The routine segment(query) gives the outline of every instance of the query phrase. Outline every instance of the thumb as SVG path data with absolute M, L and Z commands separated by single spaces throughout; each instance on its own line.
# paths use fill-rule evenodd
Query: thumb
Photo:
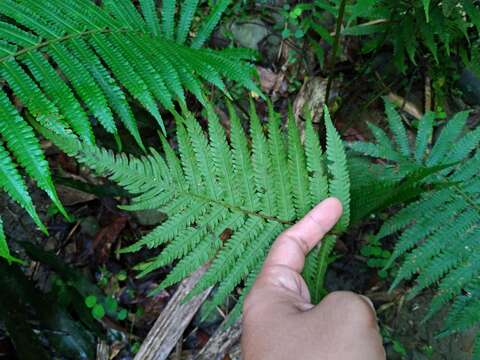
M 336 223 L 341 216 L 342 208 L 340 201 L 334 198 L 328 198 L 312 209 L 303 219 L 280 235 L 274 243 L 265 261 L 263 268 L 244 303 L 244 314 L 250 313 L 251 308 L 260 309 L 280 303 L 284 305 L 293 305 L 297 308 L 305 310 L 309 308 L 310 296 L 306 285 L 300 274 L 304 265 L 305 257 L 308 253 Z

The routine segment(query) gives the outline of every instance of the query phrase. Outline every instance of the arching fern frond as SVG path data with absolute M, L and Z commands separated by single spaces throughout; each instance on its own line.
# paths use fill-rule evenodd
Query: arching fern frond
M 0 8 L 0 133 L 5 149 L 3 155 L 13 154 L 17 163 L 49 196 L 62 213 L 66 214 L 55 192 L 47 164 L 34 133 L 22 114 L 30 116 L 42 126 L 62 136 L 76 133 L 85 144 L 95 143 L 91 121 L 95 120 L 119 142 L 118 127 L 121 123 L 143 150 L 144 148 L 131 107 L 134 102 L 146 109 L 165 131 L 161 108 L 174 112 L 176 102 L 185 107 L 185 92 L 191 92 L 201 103 L 206 104 L 206 83 L 227 94 L 224 79 L 232 80 L 252 91 L 261 93 L 252 80 L 252 69 L 244 55 L 236 58 L 229 52 L 202 48 L 231 0 L 220 0 L 203 22 L 193 22 L 199 1 L 186 0 L 179 4 L 174 0 L 164 0 L 159 10 L 154 0 L 141 0 L 138 9 L 132 0 L 104 0 L 100 2 L 89 0 L 68 1 L 58 0 L 2 0 Z M 24 203 L 29 194 L 23 193 L 22 201 L 8 189 L 9 193 L 33 216 L 32 206 Z M 0 174 L 2 188 L 7 189 L 6 185 L 8 171 Z M 14 104 L 21 104 L 24 112 L 18 110 Z
M 480 161 L 480 128 L 470 129 L 465 127 L 469 112 L 461 112 L 452 117 L 436 136 L 432 136 L 435 117 L 433 113 L 427 113 L 420 121 L 413 152 L 407 152 L 407 139 L 398 120 L 399 116 L 393 108 L 387 104 L 387 111 L 392 119 L 389 123 L 397 144 L 395 149 L 405 158 L 397 162 L 387 158 L 397 167 L 426 167 L 432 169 L 438 166 L 446 167 L 420 180 L 430 191 L 424 191 L 418 200 L 409 204 L 384 223 L 376 237 L 381 238 L 400 232 L 400 236 L 387 266 L 391 266 L 396 261 L 402 259 L 392 287 L 396 286 L 403 280 L 415 279 L 415 284 L 410 292 L 410 298 L 414 297 L 427 287 L 437 285 L 438 291 L 432 302 L 427 318 L 432 316 L 452 300 L 453 304 L 445 325 L 445 334 L 464 330 L 480 323 L 480 318 L 476 315 L 480 306 L 480 287 L 478 281 L 480 274 L 480 179 L 478 172 Z M 361 145 L 355 144 L 354 149 L 363 152 Z M 374 143 L 375 147 L 383 146 L 383 143 Z M 364 152 L 370 156 L 377 157 L 374 153 Z
M 158 209 L 169 217 L 137 242 L 122 250 L 126 252 L 137 251 L 144 247 L 165 246 L 160 254 L 137 267 L 142 276 L 177 260 L 174 268 L 156 291 L 178 282 L 205 263 L 211 261 L 210 267 L 189 296 L 193 296 L 212 286 L 218 285 L 218 290 L 207 308 L 212 309 L 224 302 L 225 298 L 245 279 L 249 279 L 256 274 L 270 246 L 278 234 L 304 215 L 308 208 L 330 195 L 338 196 L 347 210 L 349 205 L 349 182 L 344 150 L 338 134 L 328 118 L 326 125 L 328 144 L 326 151 L 329 162 L 322 156 L 317 133 L 309 121 L 306 144 L 301 143 L 299 130 L 293 118 L 289 118 L 287 134 L 281 129 L 281 118 L 271 107 L 265 129 L 252 104 L 250 123 L 250 140 L 246 136 L 239 118 L 230 104 L 231 129 L 229 137 L 211 108 L 208 112 L 208 135 L 190 113 L 177 118 L 177 139 L 180 157 L 176 155 L 164 140 L 164 156 L 154 152 L 142 158 L 119 155 L 87 145 L 83 147 L 72 146 L 65 148 L 86 165 L 117 182 L 134 195 L 129 209 Z M 348 209 L 342 225 L 348 225 Z M 292 196 L 291 183 L 296 187 Z

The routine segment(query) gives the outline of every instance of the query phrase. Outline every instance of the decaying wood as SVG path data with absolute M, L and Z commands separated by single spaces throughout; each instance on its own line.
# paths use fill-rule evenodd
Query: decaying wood
M 235 324 L 228 328 L 223 327 L 225 326 L 220 326 L 217 330 L 212 336 L 204 347 L 193 359 L 198 360 L 223 360 L 231 348 L 236 344 L 237 344 L 240 338 L 242 330 L 241 322 L 237 321 Z
M 108 344 L 104 341 L 99 341 L 99 343 L 97 345 L 96 360 L 108 360 L 109 358 L 109 349 Z
M 240 360 L 242 359 L 241 352 L 240 344 L 236 344 L 229 352 L 229 354 L 228 354 L 231 360 Z
M 211 288 L 206 290 L 200 295 L 185 303 L 183 301 L 185 297 L 193 288 L 205 272 L 207 267 L 205 265 L 189 277 L 182 281 L 176 291 L 148 334 L 134 360 L 164 360 L 176 346 L 186 328 L 210 292 Z

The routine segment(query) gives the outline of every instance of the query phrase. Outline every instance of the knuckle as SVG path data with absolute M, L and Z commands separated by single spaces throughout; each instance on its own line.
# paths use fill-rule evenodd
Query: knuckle
M 287 246 L 291 244 L 295 245 L 293 246 L 298 246 L 303 253 L 307 253 L 309 250 L 309 246 L 305 239 L 287 230 L 287 231 L 283 233 L 277 238 L 278 246 Z

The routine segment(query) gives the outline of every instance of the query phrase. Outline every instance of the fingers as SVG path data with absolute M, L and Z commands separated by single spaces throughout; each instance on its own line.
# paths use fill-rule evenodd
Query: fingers
M 304 264 L 305 257 L 308 253 L 336 223 L 342 214 L 342 206 L 339 200 L 335 198 L 327 198 L 311 210 L 304 218 L 280 235 L 274 243 L 266 260 L 262 271 L 273 266 L 286 266 L 298 273 L 302 271 Z

